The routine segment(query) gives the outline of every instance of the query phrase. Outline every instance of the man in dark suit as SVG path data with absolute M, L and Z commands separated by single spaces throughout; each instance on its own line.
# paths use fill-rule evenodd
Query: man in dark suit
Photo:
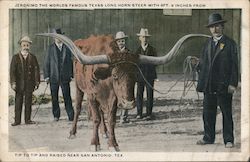
M 153 97 L 153 93 L 154 81 L 157 77 L 155 65 L 144 64 L 140 64 L 139 66 L 141 71 L 144 76 L 146 80 L 149 84 L 147 84 L 140 73 L 140 71 L 138 75 L 137 90 L 137 114 L 136 118 L 139 119 L 140 119 L 144 116 L 142 116 L 143 110 L 143 97 L 144 87 L 146 87 L 147 94 L 146 113 L 145 119 L 150 120 L 152 119 Z M 156 49 L 149 44 L 148 45 L 148 40 L 151 35 L 149 35 L 148 31 L 149 30 L 145 28 L 141 28 L 140 33 L 136 35 L 140 37 L 139 38 L 141 44 L 139 48 L 137 49 L 136 54 L 138 54 L 150 56 L 157 56 L 157 54 Z
M 198 83 L 197 87 L 197 91 L 204 93 L 203 108 L 204 134 L 203 139 L 197 141 L 197 144 L 202 145 L 209 144 L 213 144 L 215 140 L 215 126 L 216 122 L 217 106 L 219 106 L 221 110 L 223 118 L 223 136 L 225 147 L 230 148 L 234 146 L 233 124 L 232 113 L 232 96 L 238 84 L 238 64 L 237 47 L 235 42 L 227 36 L 223 34 L 224 24 L 227 21 L 222 19 L 221 15 L 217 13 L 214 13 L 209 16 L 207 27 L 210 29 L 212 36 L 207 42 L 204 47 L 203 52 L 200 59 L 200 70 Z
M 38 89 L 40 82 L 40 74 L 39 65 L 36 56 L 32 54 L 29 52 L 32 42 L 28 36 L 24 36 L 19 42 L 21 49 L 19 53 L 15 54 L 12 58 L 10 68 L 10 81 L 11 87 L 15 92 L 15 122 L 11 125 L 14 126 L 20 125 L 21 121 L 23 98 L 25 98 L 25 124 L 35 124 L 35 122 L 31 120 L 31 114 L 32 108 L 31 110 L 32 102 L 32 94 L 34 90 Z
M 59 105 L 58 96 L 59 87 L 61 87 L 64 100 L 65 106 L 69 121 L 73 121 L 74 115 L 74 111 L 72 105 L 72 101 L 70 91 L 70 81 L 72 80 L 73 76 L 73 68 L 72 55 L 70 51 L 59 39 L 55 39 L 55 42 L 49 46 L 46 57 L 45 56 L 44 69 L 44 77 L 48 84 L 50 82 L 50 86 L 52 98 L 52 110 L 54 118 L 54 121 L 58 121 L 60 117 L 60 109 Z M 62 33 L 61 29 L 53 29 L 53 32 L 59 34 L 65 34 L 63 33 Z

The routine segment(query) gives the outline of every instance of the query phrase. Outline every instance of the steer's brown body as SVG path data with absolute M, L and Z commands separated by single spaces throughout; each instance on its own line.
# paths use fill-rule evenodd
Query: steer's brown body
M 77 88 L 76 97 L 76 110 L 73 127 L 71 131 L 71 135 L 74 135 L 76 132 L 76 126 L 78 117 L 81 109 L 81 105 L 84 93 L 87 94 L 87 105 L 93 121 L 93 136 L 91 141 L 91 145 L 95 146 L 96 151 L 98 150 L 100 145 L 98 132 L 99 126 L 102 122 L 102 132 L 108 136 L 108 143 L 109 147 L 113 147 L 116 151 L 119 150 L 117 142 L 116 142 L 114 129 L 116 121 L 116 116 L 117 108 L 127 109 L 131 109 L 135 107 L 134 94 L 134 90 L 136 71 L 134 62 L 135 64 L 138 59 L 138 56 L 130 53 L 119 53 L 112 37 L 110 36 L 92 36 L 87 39 L 82 40 L 78 40 L 74 42 L 81 50 L 85 55 L 89 55 L 107 54 L 111 62 L 111 64 L 84 65 L 76 61 L 75 64 L 75 70 L 76 90 Z M 107 130 L 104 121 L 104 113 L 108 114 L 107 115 Z

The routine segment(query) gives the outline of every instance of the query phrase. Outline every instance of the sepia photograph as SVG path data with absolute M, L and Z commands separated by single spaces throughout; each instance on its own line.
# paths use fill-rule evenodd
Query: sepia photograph
M 217 6 L 210 2 L 191 1 L 182 3 L 163 1 L 156 2 L 144 1 L 126 2 L 122 1 L 110 2 L 81 1 L 77 2 L 61 1 L 26 1 L 0 2 L 0 17 L 4 23 L 0 26 L 1 38 L 1 72 L 0 88 L 1 92 L 1 132 L 0 161 L 7 161 L 248 161 L 249 155 L 249 1 L 241 0 L 238 3 L 219 1 Z

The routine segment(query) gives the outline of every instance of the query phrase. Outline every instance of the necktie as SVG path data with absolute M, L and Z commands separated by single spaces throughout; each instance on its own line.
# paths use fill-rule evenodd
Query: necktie
M 61 52 L 62 50 L 62 45 L 59 45 L 58 47 Z
M 215 54 L 216 48 L 216 42 L 214 41 L 211 43 L 212 45 L 211 57 L 211 61 L 212 61 Z

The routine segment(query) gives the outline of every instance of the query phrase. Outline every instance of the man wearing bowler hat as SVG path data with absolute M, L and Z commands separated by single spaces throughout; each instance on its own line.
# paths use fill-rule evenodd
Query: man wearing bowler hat
M 157 78 L 156 69 L 155 65 L 145 64 L 140 64 L 139 67 L 146 80 L 146 82 L 140 73 L 138 74 L 137 91 L 137 114 L 136 118 L 138 119 L 142 119 L 143 118 L 142 113 L 143 115 L 143 99 L 144 87 L 146 87 L 147 96 L 146 109 L 146 113 L 145 117 L 147 120 L 151 120 L 152 118 L 153 98 L 153 94 L 154 80 Z M 140 41 L 140 45 L 136 52 L 136 54 L 138 54 L 150 56 L 157 56 L 157 53 L 155 48 L 151 46 L 148 42 L 149 37 L 151 36 L 146 28 L 141 28 L 140 33 L 137 34 L 138 37 Z
M 44 77 L 46 82 L 51 84 L 50 85 L 52 100 L 52 110 L 54 118 L 54 121 L 58 121 L 60 117 L 60 109 L 59 105 L 58 96 L 59 87 L 61 87 L 64 100 L 65 107 L 68 117 L 68 121 L 73 121 L 74 117 L 74 113 L 70 91 L 70 81 L 72 80 L 73 76 L 73 69 L 72 54 L 68 48 L 58 39 L 55 38 L 55 39 L 54 43 L 50 45 L 47 51 L 47 54 L 45 58 L 44 67 Z M 60 27 L 59 29 L 53 29 L 53 33 L 61 34 L 65 34 L 61 31 Z
M 27 36 L 25 36 L 20 39 L 19 43 L 21 48 L 19 52 L 15 55 L 12 58 L 10 68 L 10 81 L 11 87 L 15 92 L 15 122 L 10 125 L 15 126 L 22 124 L 21 123 L 21 118 L 23 101 L 24 99 L 25 109 L 25 124 L 35 124 L 35 122 L 31 120 L 32 102 L 32 94 L 34 90 L 38 89 L 40 82 L 40 74 L 39 65 L 36 56 L 30 53 L 30 48 L 32 43 L 31 39 Z
M 204 47 L 203 52 L 200 59 L 200 65 L 199 63 L 200 70 L 197 88 L 197 91 L 204 93 L 203 108 L 204 135 L 202 139 L 196 142 L 198 145 L 213 144 L 215 141 L 215 128 L 216 122 L 217 106 L 219 106 L 221 110 L 223 119 L 223 135 L 224 143 L 226 148 L 230 148 L 234 146 L 233 120 L 232 117 L 232 96 L 235 91 L 238 84 L 238 64 L 237 47 L 235 42 L 230 38 L 223 33 L 224 25 L 227 21 L 222 19 L 221 15 L 217 13 L 212 13 L 208 19 L 208 25 L 206 26 L 211 32 L 212 36 L 206 43 Z

